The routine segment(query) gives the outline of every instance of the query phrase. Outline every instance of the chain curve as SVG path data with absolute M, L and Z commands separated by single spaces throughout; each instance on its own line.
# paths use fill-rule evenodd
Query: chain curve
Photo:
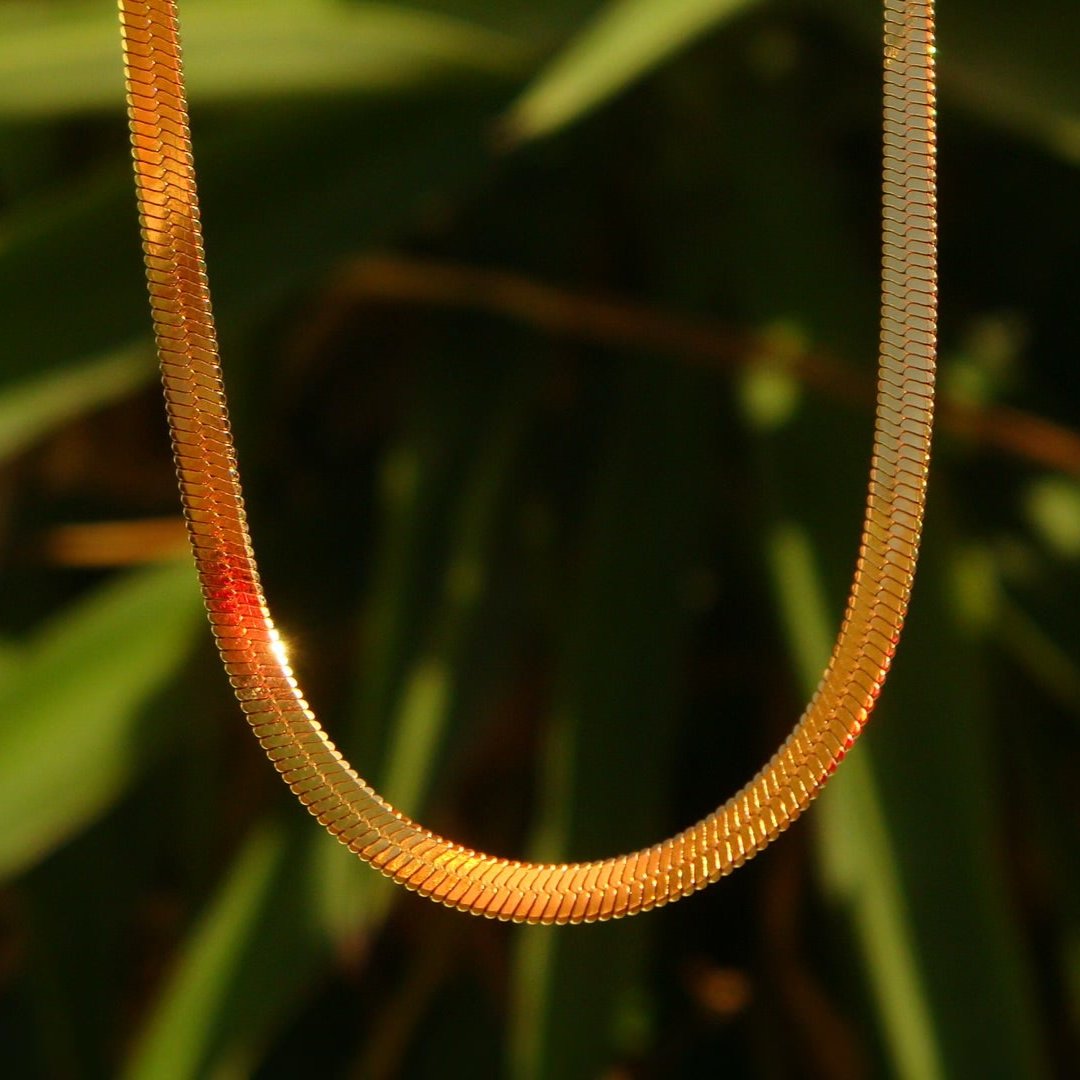
M 777 837 L 801 814 L 830 777 L 867 722 L 892 661 L 907 609 L 921 534 L 929 462 L 936 344 L 936 246 L 934 0 L 885 0 L 882 303 L 877 412 L 863 535 L 847 609 L 829 664 L 809 705 L 784 744 L 748 785 L 698 823 L 652 847 L 599 861 L 555 865 L 520 862 L 470 850 L 432 833 L 394 809 L 356 773 L 326 735 L 302 695 L 267 607 L 249 537 L 207 285 L 182 65 L 176 0 L 119 0 L 131 140 L 148 285 L 174 455 L 189 535 L 210 622 L 226 672 L 252 730 L 285 782 L 318 821 L 344 845 L 395 881 L 445 905 L 499 919 L 533 923 L 588 922 L 637 914 L 689 895 L 733 871 Z

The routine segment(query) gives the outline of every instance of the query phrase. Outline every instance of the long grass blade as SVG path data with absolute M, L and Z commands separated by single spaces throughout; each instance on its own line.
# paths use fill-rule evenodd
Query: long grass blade
M 176 675 L 192 647 L 201 623 L 201 602 L 187 561 L 131 574 L 108 584 L 61 615 L 38 635 L 0 685 L 0 855 L 0 876 L 11 876 L 36 862 L 107 809 L 145 764 L 161 733 L 146 729 L 141 708 Z
M 510 141 L 525 141 L 550 135 L 574 122 L 624 90 L 701 35 L 752 6 L 756 0 L 612 0 L 595 17 L 536 78 L 504 117 L 503 132 Z

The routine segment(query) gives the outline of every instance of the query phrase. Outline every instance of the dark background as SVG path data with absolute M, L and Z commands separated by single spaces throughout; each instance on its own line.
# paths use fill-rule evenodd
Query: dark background
M 1070 0 L 945 0 L 940 22 L 941 400 L 926 544 L 909 628 L 875 722 L 808 819 L 737 875 L 670 909 L 608 926 L 526 930 L 469 918 L 389 888 L 306 820 L 251 741 L 210 648 L 183 537 L 148 336 L 114 12 L 108 0 L 0 0 L 0 1037 L 6 1074 L 21 1077 L 458 1076 L 1065 1077 L 1080 1054 L 1080 868 L 1077 861 L 1080 705 L 1080 336 L 1077 304 L 1080 249 L 1080 6 Z M 714 808 L 756 770 L 795 722 L 828 655 L 854 564 L 870 444 L 879 262 L 880 9 L 867 1 L 434 0 L 376 5 L 330 0 L 184 0 L 191 93 L 210 270 L 252 523 L 267 588 L 309 698 L 359 770 L 405 810 L 466 844 L 543 860 L 593 857 L 654 842 Z

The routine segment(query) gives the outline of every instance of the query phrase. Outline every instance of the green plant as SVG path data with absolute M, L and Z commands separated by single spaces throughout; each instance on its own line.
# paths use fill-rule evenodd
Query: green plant
M 736 1074 L 926 1075 L 1045 1075 L 1076 1056 L 1078 885 L 1073 780 L 1080 687 L 1075 609 L 1080 521 L 1073 275 L 1080 80 L 1060 44 L 1080 30 L 1072 4 L 947 3 L 941 13 L 945 401 L 923 575 L 884 711 L 811 820 L 718 890 L 640 924 L 528 933 L 462 918 L 395 895 L 316 832 L 266 775 L 209 656 L 185 566 L 122 567 L 174 551 L 174 494 L 155 392 L 125 151 L 116 31 L 108 4 L 0 3 L 0 435 L 6 501 L 0 664 L 0 840 L 4 1059 L 16 1075 L 435 1075 L 452 1032 L 461 1075 L 590 1076 L 614 1065 L 674 1075 L 723 1062 Z M 334 734 L 405 807 L 490 848 L 576 857 L 657 838 L 712 805 L 759 763 L 791 721 L 836 618 L 853 557 L 870 424 L 863 397 L 876 350 L 877 10 L 849 0 L 773 4 L 443 0 L 422 4 L 189 2 L 189 47 L 205 224 L 256 539 L 298 661 Z M 625 801 L 628 770 L 651 776 L 652 799 Z M 934 798 L 940 817 L 917 817 L 912 794 Z

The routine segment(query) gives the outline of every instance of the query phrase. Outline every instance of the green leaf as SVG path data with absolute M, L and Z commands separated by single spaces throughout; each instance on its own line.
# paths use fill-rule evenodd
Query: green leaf
M 379 522 L 371 585 L 362 615 L 362 644 L 355 700 L 339 744 L 368 781 L 384 792 L 388 774 L 401 771 L 400 756 L 412 752 L 393 725 L 418 683 L 423 683 L 417 651 L 425 636 L 432 593 L 437 591 L 442 560 L 446 557 L 442 542 L 447 529 L 448 506 L 461 482 L 462 461 L 472 429 L 479 423 L 472 380 L 462 379 L 459 371 L 439 358 L 420 365 L 419 385 L 405 430 L 387 449 L 378 470 Z M 377 924 L 396 896 L 392 885 L 334 845 L 321 845 L 319 898 L 324 923 L 335 940 L 344 943 Z M 430 767 L 431 742 L 412 764 L 407 788 L 391 798 L 406 796 L 405 811 L 420 814 L 428 791 L 415 783 L 416 770 Z M 435 715 L 425 710 L 426 728 L 431 732 L 446 722 L 446 692 L 433 702 Z
M 291 828 L 265 826 L 256 830 L 234 859 L 223 886 L 199 922 L 180 955 L 178 964 L 147 1024 L 123 1075 L 132 1080 L 168 1080 L 173 1077 L 214 1075 L 222 1077 L 250 1075 L 251 1058 L 269 1027 L 318 969 L 326 943 L 315 918 L 317 907 L 311 892 L 315 876 L 311 862 L 310 822 L 300 820 Z
M 698 37 L 752 6 L 757 0 L 612 0 L 557 56 L 523 93 L 504 119 L 504 133 L 511 141 L 523 141 L 549 135 L 577 120 L 628 87 Z
M 502 522 L 505 497 L 535 398 L 536 368 L 527 361 L 499 375 L 491 398 L 471 392 L 463 395 L 462 363 L 452 371 L 440 363 L 428 367 L 416 420 L 384 464 L 384 532 L 366 622 L 367 648 L 357 710 L 358 728 L 345 743 L 356 748 L 356 765 L 387 799 L 410 815 L 423 816 L 435 782 L 438 762 L 445 760 L 448 732 L 477 670 L 469 659 L 483 605 L 488 598 L 494 541 Z M 328 925 L 339 940 L 375 932 L 398 893 L 390 883 L 340 850 L 325 849 L 323 899 Z M 450 464 L 460 455 L 463 442 L 470 449 L 452 506 L 443 508 Z M 487 364 L 479 363 L 478 375 L 491 376 Z M 449 532 L 446 548 L 433 542 Z
M 563 38 L 605 1 L 603 0 L 546 0 L 542 5 L 533 0 L 423 0 L 424 11 L 444 12 L 454 17 L 501 31 L 531 42 L 536 42 L 546 49 Z
M 902 1078 L 946 1077 L 978 1059 L 981 1070 L 1028 1076 L 1046 1075 L 1035 1033 L 1033 1004 L 1005 896 L 1004 879 L 991 844 L 993 797 L 985 741 L 977 726 L 980 679 L 977 655 L 961 624 L 965 604 L 954 592 L 966 587 L 964 562 L 944 569 L 932 533 L 923 557 L 918 601 L 871 732 L 851 754 L 814 810 L 826 889 L 850 912 L 894 1070 Z M 814 549 L 805 533 L 789 525 L 776 529 L 772 549 L 772 570 L 804 690 L 811 691 L 828 656 L 831 633 Z M 948 828 L 939 819 L 947 812 Z
M 663 816 L 663 789 L 677 724 L 680 656 L 691 614 L 682 588 L 696 556 L 708 500 L 699 497 L 710 470 L 712 402 L 693 375 L 635 358 L 620 379 L 618 402 L 610 417 L 602 464 L 591 497 L 582 574 L 567 609 L 552 719 L 541 761 L 539 818 L 533 832 L 531 857 L 543 861 L 600 858 L 653 843 L 672 826 Z M 643 983 L 647 944 L 655 923 L 636 920 L 581 928 L 571 934 L 559 927 L 527 928 L 519 932 L 514 975 L 515 1003 L 510 1072 L 520 1078 L 601 1074 L 620 1055 L 637 1053 L 648 1039 L 647 996 Z
M 181 13 L 186 75 L 193 103 L 359 91 L 396 92 L 438 79 L 512 73 L 521 70 L 529 51 L 515 38 L 444 16 L 382 3 L 347 3 L 340 0 L 185 0 Z M 119 28 L 114 8 L 108 4 L 15 2 L 0 5 L 0 116 L 54 116 L 90 110 L 120 111 L 123 99 Z
M 100 815 L 119 796 L 138 769 L 159 733 L 144 730 L 142 706 L 172 678 L 188 653 L 200 625 L 201 604 L 193 570 L 186 562 L 137 572 L 109 584 L 59 617 L 28 647 L 20 663 L 0 685 L 0 818 L 5 824 L 0 834 L 0 875 L 9 876 L 27 867 Z
M 143 1034 L 127 1075 L 144 1080 L 179 1074 L 244 1075 L 282 1010 L 300 997 L 333 940 L 342 946 L 377 931 L 398 891 L 315 826 L 298 816 L 288 835 L 260 833 L 244 848 L 180 955 L 179 962 Z M 511 376 L 486 405 L 486 430 L 475 440 L 463 422 L 458 380 L 438 380 L 444 407 L 439 431 L 450 438 L 413 446 L 414 430 L 395 451 L 386 490 L 387 542 L 414 554 L 384 582 L 379 582 L 373 604 L 382 630 L 410 620 L 400 612 L 392 618 L 384 606 L 416 592 L 409 576 L 426 575 L 425 556 L 432 555 L 423 536 L 440 523 L 429 502 L 444 495 L 431 477 L 444 477 L 449 440 L 475 442 L 460 497 L 451 508 L 452 538 L 448 547 L 440 602 L 428 618 L 427 648 L 405 666 L 394 696 L 365 701 L 365 711 L 383 706 L 392 718 L 387 744 L 362 766 L 410 810 L 423 808 L 465 674 L 463 652 L 472 637 L 484 590 L 483 579 L 465 569 L 485 565 L 532 395 L 531 368 L 523 376 Z M 385 663 L 392 659 L 380 647 L 374 654 Z M 404 634 L 401 649 L 416 638 Z M 465 576 L 475 587 L 462 587 Z
M 492 549 L 507 486 L 527 427 L 528 410 L 533 400 L 535 368 L 526 363 L 506 378 L 486 420 L 486 426 L 474 450 L 451 524 L 452 534 L 442 574 L 438 603 L 430 617 L 427 638 L 407 677 L 391 722 L 392 737 L 384 771 L 387 797 L 398 806 L 417 807 L 432 785 L 432 769 L 439 756 L 449 716 L 465 676 L 467 648 L 471 643 L 482 604 L 489 590 Z
M 850 908 L 867 968 L 878 997 L 878 1007 L 892 1052 L 892 1063 L 899 1076 L 932 1080 L 946 1075 L 925 982 L 926 974 L 919 966 L 909 906 L 904 894 L 895 845 L 869 763 L 869 746 L 864 742 L 844 761 L 842 769 L 813 810 L 817 822 L 823 871 L 829 890 Z M 811 695 L 830 656 L 833 634 L 814 550 L 805 531 L 787 521 L 774 524 L 769 545 L 769 563 L 775 585 L 781 620 L 786 632 L 803 692 Z
M 944 1077 L 967 1071 L 985 1074 L 1042 1076 L 1035 1010 L 1005 873 L 994 844 L 998 830 L 985 710 L 985 658 L 972 624 L 989 603 L 980 569 L 940 516 L 948 506 L 932 505 L 911 617 L 877 714 L 809 817 L 821 836 L 820 861 L 825 888 L 849 925 L 876 1020 L 881 1069 L 904 1078 Z M 756 315 L 791 318 L 815 340 L 840 343 L 852 356 L 874 356 L 867 315 L 875 308 L 866 286 L 877 277 L 852 236 L 853 214 L 839 202 L 835 163 L 817 151 L 813 118 L 764 88 L 747 104 L 747 136 L 740 141 L 740 236 L 755 236 L 758 243 L 739 245 L 739 287 L 748 289 L 747 308 Z M 818 681 L 842 615 L 842 600 L 851 582 L 871 427 L 870 413 L 855 416 L 808 395 L 793 413 L 747 417 L 759 440 L 770 564 L 780 621 L 789 643 L 799 686 L 809 695 Z M 790 79 L 807 96 L 808 61 Z M 766 263 L 784 252 L 782 272 Z M 774 311 L 753 311 L 768 296 Z
M 94 409 L 118 400 L 145 384 L 156 369 L 150 348 L 137 347 L 128 350 L 45 371 L 3 388 L 0 394 L 0 462 L 16 454 L 64 423 Z

